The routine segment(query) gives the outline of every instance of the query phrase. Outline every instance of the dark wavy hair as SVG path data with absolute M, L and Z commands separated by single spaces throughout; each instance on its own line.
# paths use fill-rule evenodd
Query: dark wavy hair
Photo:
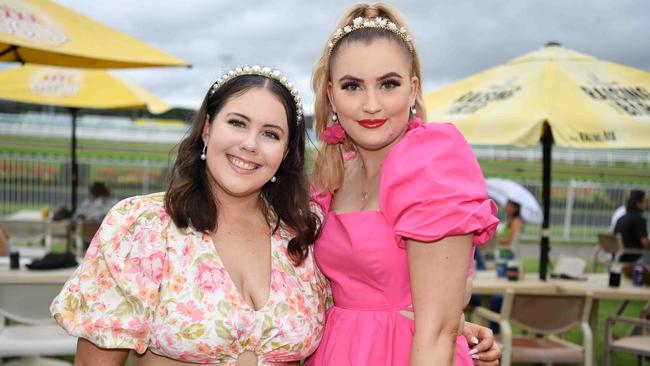
M 521 213 L 521 205 L 517 202 L 512 200 L 508 200 L 509 203 L 512 203 L 513 207 L 516 209 L 510 217 L 510 220 L 515 219 L 513 218 L 519 217 L 521 216 L 520 211 Z
M 289 135 L 286 155 L 275 175 L 277 179 L 276 183 L 267 182 L 261 189 L 261 205 L 264 216 L 275 221 L 274 232 L 282 225 L 296 234 L 288 243 L 288 252 L 295 265 L 300 265 L 307 255 L 308 247 L 314 243 L 318 234 L 320 219 L 310 208 L 309 187 L 304 167 L 306 131 L 304 121 L 297 122 L 296 105 L 290 91 L 277 80 L 259 75 L 240 75 L 223 84 L 212 94 L 208 90 L 200 108 L 193 119 L 190 132 L 180 143 L 175 161 L 170 172 L 170 182 L 165 197 L 165 209 L 178 228 L 185 228 L 191 226 L 200 232 L 209 233 L 217 229 L 217 220 L 219 209 L 213 197 L 209 174 L 205 162 L 200 157 L 203 147 L 202 133 L 207 116 L 213 119 L 229 99 L 243 94 L 252 88 L 262 88 L 276 95 L 283 105 L 287 115 Z
M 637 205 L 639 202 L 643 202 L 645 198 L 645 192 L 640 190 L 632 190 L 628 198 L 626 205 L 626 212 L 640 212 L 639 207 L 638 209 Z

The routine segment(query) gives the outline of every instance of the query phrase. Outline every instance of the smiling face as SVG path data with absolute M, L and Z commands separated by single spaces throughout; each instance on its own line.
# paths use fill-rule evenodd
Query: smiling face
M 278 96 L 261 87 L 255 87 L 227 100 L 211 121 L 206 121 L 202 134 L 203 140 L 207 143 L 206 162 L 211 183 L 217 196 L 224 195 L 235 197 L 244 197 L 252 195 L 259 195 L 262 188 L 275 174 L 283 160 L 288 143 L 289 133 L 287 115 L 284 107 Z
M 415 104 L 419 81 L 417 77 L 411 75 L 412 63 L 410 56 L 405 52 L 404 47 L 394 40 L 386 38 L 378 38 L 367 42 L 358 41 L 345 44 L 338 50 L 331 66 L 331 80 L 328 86 L 328 97 L 332 107 L 347 134 L 358 148 L 373 151 L 388 147 L 397 142 L 405 130 L 409 119 L 409 108 Z

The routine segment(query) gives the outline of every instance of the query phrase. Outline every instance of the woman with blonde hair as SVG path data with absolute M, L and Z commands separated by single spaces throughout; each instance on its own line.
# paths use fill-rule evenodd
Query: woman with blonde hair
M 470 351 L 465 339 L 457 336 L 463 310 L 471 290 L 467 287 L 474 245 L 484 243 L 492 236 L 498 221 L 494 215 L 496 207 L 488 198 L 482 173 L 468 144 L 453 125 L 437 123 L 421 124 L 425 113 L 420 85 L 421 79 L 418 53 L 409 31 L 393 9 L 383 4 L 357 4 L 346 12 L 336 31 L 331 35 L 315 68 L 312 85 L 316 94 L 315 130 L 324 142 L 316 158 L 313 181 L 317 198 L 326 213 L 320 236 L 315 245 L 315 257 L 320 269 L 330 279 L 334 305 L 327 311 L 325 332 L 319 347 L 307 365 L 452 365 L 473 365 L 493 365 L 498 363 L 499 349 L 493 345 L 488 352 Z

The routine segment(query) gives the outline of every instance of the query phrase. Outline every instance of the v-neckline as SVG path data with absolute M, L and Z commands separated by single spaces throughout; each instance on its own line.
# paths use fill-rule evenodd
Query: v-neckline
M 264 310 L 270 306 L 273 296 L 273 278 L 276 267 L 274 256 L 276 242 L 275 244 L 274 232 L 272 232 L 270 236 L 270 274 L 268 288 L 268 296 L 265 302 L 257 309 L 246 301 L 245 297 L 233 279 L 218 251 L 215 242 L 209 234 L 202 234 L 204 237 L 204 241 L 211 246 L 211 249 L 216 257 L 227 278 L 224 280 L 229 281 L 240 303 L 248 309 L 249 311 L 257 313 Z

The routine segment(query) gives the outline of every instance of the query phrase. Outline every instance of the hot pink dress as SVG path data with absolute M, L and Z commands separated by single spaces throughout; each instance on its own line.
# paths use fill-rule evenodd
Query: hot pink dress
M 447 236 L 474 233 L 474 244 L 484 243 L 492 236 L 498 222 L 494 203 L 488 199 L 483 176 L 476 159 L 466 141 L 452 124 L 415 125 L 389 153 L 382 166 L 380 186 L 380 210 L 351 212 L 338 214 L 329 210 L 332 194 L 320 194 L 316 197 L 326 212 L 321 234 L 315 246 L 315 258 L 320 269 L 330 281 L 334 305 L 327 310 L 324 334 L 318 349 L 305 365 L 352 366 L 378 365 L 393 366 L 408 365 L 415 322 L 398 312 L 407 309 L 412 302 L 405 239 L 409 238 L 421 241 L 436 241 Z M 473 365 L 467 343 L 464 337 L 457 337 L 456 365 Z

